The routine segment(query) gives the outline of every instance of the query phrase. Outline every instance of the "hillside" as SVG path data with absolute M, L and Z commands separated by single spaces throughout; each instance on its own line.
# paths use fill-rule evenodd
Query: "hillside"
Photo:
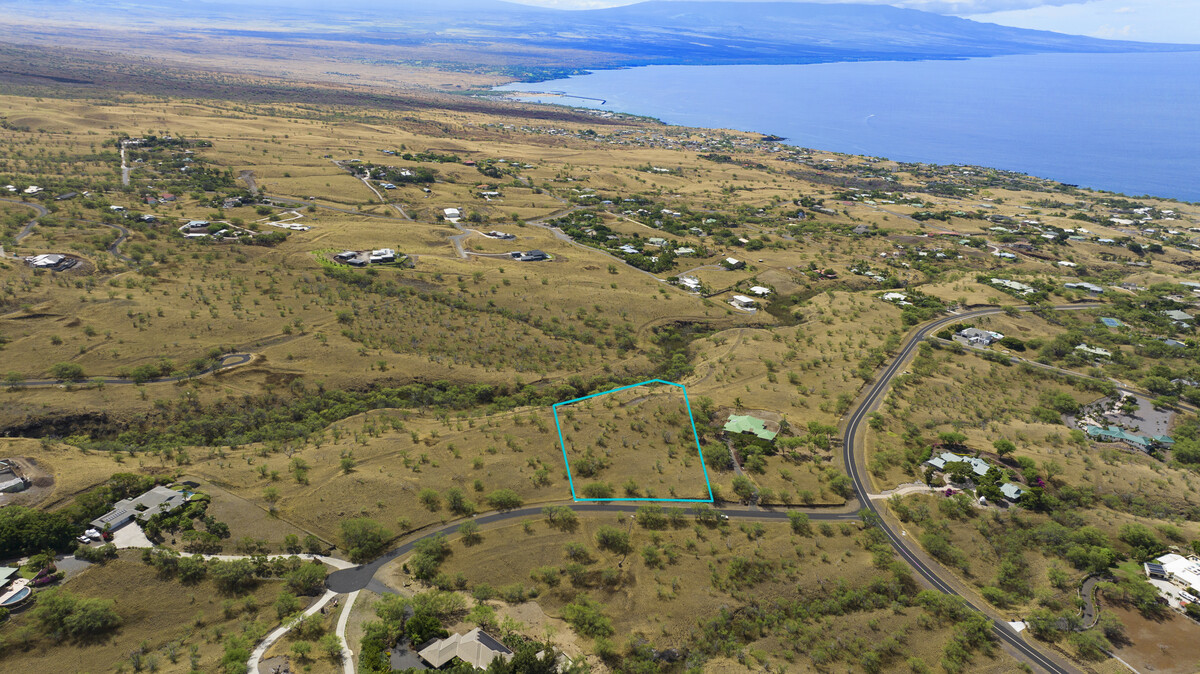
M 465 65 L 568 67 L 592 68 L 655 64 L 718 64 L 809 63 L 853 60 L 951 58 L 1051 52 L 1129 52 L 1191 50 L 1196 46 L 1123 42 L 1006 27 L 932 13 L 884 6 L 770 2 L 651 2 L 600 10 L 571 11 L 531 7 L 492 0 L 470 0 L 432 5 L 414 2 L 367 2 L 333 10 L 321 3 L 272 1 L 247 5 L 221 0 L 179 6 L 159 0 L 140 4 L 135 13 L 127 3 L 104 0 L 93 3 L 1 3 L 9 28 L 36 21 L 38 32 L 8 30 L 10 41 L 61 40 L 76 45 L 103 31 L 105 26 L 121 26 L 168 39 L 157 47 L 160 53 L 180 52 L 195 56 L 208 50 L 227 50 L 231 40 L 272 40 L 276 48 L 303 49 L 297 42 L 324 41 L 325 57 L 355 62 L 383 59 L 393 62 L 422 61 L 459 68 Z M 403 47 L 402 59 L 381 51 L 388 47 Z M 535 79 L 539 74 L 516 72 L 518 79 Z

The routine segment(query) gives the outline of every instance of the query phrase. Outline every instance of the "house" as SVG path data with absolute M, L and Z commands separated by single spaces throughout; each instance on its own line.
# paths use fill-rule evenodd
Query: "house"
M 731 257 L 727 257 L 723 262 L 724 266 L 731 270 L 741 269 L 745 267 L 745 262 L 736 259 Z
M 500 658 L 506 661 L 512 658 L 513 652 L 493 637 L 479 628 L 475 628 L 464 634 L 452 634 L 447 638 L 428 641 L 417 648 L 418 656 L 434 668 L 439 668 L 457 658 L 477 669 L 487 669 L 494 660 Z
M 743 295 L 733 295 L 729 302 L 733 306 L 740 309 L 753 311 L 756 310 L 757 304 L 757 300 Z
M 1077 267 L 1078 265 L 1072 261 L 1058 261 L 1056 265 L 1063 267 Z
M 695 250 L 690 247 L 681 247 L 675 249 L 674 252 L 676 256 L 690 256 L 695 254 Z
M 21 470 L 16 464 L 9 460 L 0 460 L 0 493 L 13 493 L 23 491 L 30 486 L 30 481 L 22 475 Z
M 1160 567 L 1165 578 L 1178 585 L 1194 588 L 1200 586 L 1200 559 L 1193 557 L 1185 557 L 1178 554 L 1170 553 L 1159 557 L 1153 561 Z
M 647 240 L 648 244 L 660 247 L 665 246 L 667 242 L 665 238 L 657 237 L 652 237 Z
M 1097 347 L 1092 347 L 1085 344 L 1079 344 L 1074 348 L 1078 351 L 1100 358 L 1111 358 L 1112 354 L 1111 352 L 1105 349 Z
M 164 202 L 171 202 L 176 201 L 176 196 L 170 193 L 165 192 L 160 194 L 159 199 Z
M 378 263 L 391 262 L 395 261 L 396 255 L 392 249 L 386 248 L 382 249 L 374 250 L 370 252 L 369 261 L 372 263 Z
M 975 457 L 970 457 L 962 456 L 947 452 L 943 452 L 939 456 L 931 458 L 925 463 L 940 471 L 944 471 L 947 465 L 951 463 L 964 462 L 970 466 L 974 474 L 982 477 L 987 473 L 991 466 L 985 460 Z
M 58 201 L 68 200 L 78 196 L 78 192 L 68 192 L 55 197 L 55 200 Z
M 1025 492 L 1024 488 L 1012 483 L 1004 483 L 999 489 L 1007 501 L 1016 502 Z
M 66 258 L 60 254 L 42 254 L 26 258 L 26 260 L 32 267 L 40 269 L 51 269 L 56 268 L 63 263 Z
M 1005 279 L 995 278 L 991 278 L 991 282 L 992 284 L 1018 292 L 1024 295 L 1030 294 L 1036 291 L 1033 287 L 1026 284 Z
M 521 252 L 514 254 L 514 258 L 518 261 L 545 261 L 550 259 L 550 256 L 544 252 L 539 250 L 531 250 L 529 251 Z
M 765 421 L 749 415 L 731 415 L 722 429 L 727 433 L 749 433 L 754 435 L 761 439 L 769 441 L 773 441 L 779 432 L 766 430 Z
M 1137 449 L 1146 450 L 1158 446 L 1169 446 L 1174 444 L 1174 440 L 1169 436 L 1163 435 L 1146 437 L 1130 433 L 1116 426 L 1110 426 L 1106 428 L 1089 425 L 1084 427 L 1086 434 L 1099 442 L 1121 442 Z
M 493 230 L 487 233 L 487 237 L 506 240 L 511 240 L 516 238 L 515 235 L 503 232 Z
M 692 277 L 681 277 L 679 280 L 680 285 L 689 291 L 698 292 L 701 290 L 702 285 L 699 279 Z
M 1157 562 L 1147 562 L 1143 564 L 1146 577 L 1164 580 L 1169 580 L 1169 577 L 1163 565 Z
M 462 217 L 459 209 L 455 208 L 445 208 L 443 211 L 444 217 L 449 220 L 453 221 Z
M 1162 312 L 1164 316 L 1165 316 L 1178 324 L 1185 324 L 1194 320 L 1193 316 L 1181 310 L 1171 310 Z
M 115 503 L 112 510 L 91 522 L 91 526 L 99 530 L 114 530 L 135 519 L 145 522 L 156 514 L 169 512 L 182 505 L 190 499 L 190 495 L 159 485 L 133 499 L 123 499 Z
M 1079 282 L 1077 283 L 1068 283 L 1064 284 L 1065 287 L 1071 289 L 1078 289 L 1085 290 L 1091 294 L 1100 294 L 1104 292 L 1103 288 L 1095 284 L 1084 282 Z
M 907 295 L 896 292 L 889 292 L 881 295 L 880 299 L 886 302 L 907 303 Z
M 760 296 L 766 296 L 772 293 L 771 289 L 766 287 L 756 285 L 751 287 L 749 291 L 754 294 Z
M 23 190 L 23 193 L 29 195 L 37 194 L 43 190 L 43 188 L 33 185 L 31 185 Z
M 1186 344 L 1177 340 L 1171 339 L 1166 339 L 1162 341 L 1166 345 L 1175 348 L 1182 348 L 1186 347 Z
M 341 262 L 346 262 L 353 258 L 357 258 L 359 254 L 357 251 L 346 250 L 333 256 L 334 260 Z
M 123 212 L 126 210 L 123 206 L 115 205 L 110 205 L 109 209 L 113 212 Z
M 976 328 L 965 328 L 958 333 L 958 336 L 963 338 L 969 345 L 976 346 L 988 346 L 1003 339 L 1004 335 L 998 332 L 988 331 Z
M 1115 328 L 1122 327 L 1123 323 L 1119 320 L 1114 318 L 1108 317 L 1103 317 L 1099 319 L 1101 323 L 1107 327 L 1111 328 Z
M 626 254 L 640 254 L 641 251 L 635 247 L 629 244 L 623 244 L 617 249 Z
M 864 235 L 870 233 L 871 230 L 869 226 L 864 224 L 860 224 L 853 229 L 852 233 L 856 235 Z

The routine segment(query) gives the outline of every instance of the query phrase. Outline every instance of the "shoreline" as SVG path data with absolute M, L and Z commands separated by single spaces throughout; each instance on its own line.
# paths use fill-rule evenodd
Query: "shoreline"
M 982 162 L 977 159 L 956 161 L 933 158 L 934 150 L 914 158 L 911 152 L 881 150 L 875 151 L 860 147 L 840 148 L 827 142 L 815 141 L 811 143 L 795 144 L 780 142 L 785 146 L 797 149 L 811 149 L 842 154 L 871 157 L 903 163 L 942 167 L 980 168 L 1001 171 L 1053 181 L 1062 185 L 1127 198 L 1153 198 L 1188 204 L 1200 204 L 1200 195 L 1172 193 L 1173 188 L 1164 186 L 1161 190 L 1115 187 L 1105 187 L 1113 183 L 1099 178 L 1082 175 L 1074 176 L 1037 167 L 1015 168 L 998 156 L 995 161 Z M 714 118 L 700 122 L 674 119 L 666 112 L 641 113 L 631 110 L 614 107 L 621 104 L 608 97 L 572 93 L 562 89 L 535 90 L 525 82 L 509 82 L 492 88 L 484 95 L 527 104 L 553 106 L 587 114 L 603 113 L 653 119 L 666 126 L 716 130 L 725 129 L 761 135 L 772 140 L 796 138 L 795 134 L 785 129 L 761 130 L 767 127 L 750 120 L 729 121 Z M 1009 57 L 973 57 L 948 59 L 845 61 L 833 63 L 787 64 L 781 67 L 799 67 L 811 65 L 842 65 L 933 63 L 990 62 Z M 565 82 L 599 74 L 610 74 L 622 71 L 646 71 L 650 68 L 711 68 L 715 66 L 666 65 L 590 69 L 587 73 L 552 82 Z M 1044 162 L 1052 158 L 1059 159 L 1065 155 L 1053 149 L 1046 149 L 1034 157 Z M 1086 148 L 1097 152 L 1109 138 L 1097 135 L 1097 140 Z M 1145 175 L 1134 166 L 1121 176 Z M 1072 166 L 1095 165 L 1081 156 Z M 732 67 L 763 69 L 762 64 L 746 64 Z M 868 125 L 876 114 L 871 112 L 861 122 Z M 1193 185 L 1200 183 L 1200 175 L 1185 183 Z M 704 105 L 696 104 L 693 109 L 706 109 Z M 1142 56 L 1142 54 L 1121 54 L 1117 56 Z M 580 101 L 573 106 L 568 99 Z M 720 111 L 708 117 L 719 117 Z M 1164 158 L 1172 166 L 1179 165 Z M 1097 56 L 1073 54 L 1069 56 Z M 1175 189 L 1189 189 L 1180 185 Z M 1120 156 L 1112 158 L 1119 163 Z M 1058 54 L 1037 56 L 1063 56 Z

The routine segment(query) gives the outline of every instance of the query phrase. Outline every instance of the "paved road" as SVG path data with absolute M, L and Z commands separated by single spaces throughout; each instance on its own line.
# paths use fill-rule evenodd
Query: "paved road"
M 153 383 L 176 382 L 194 378 L 207 374 L 249 363 L 254 355 L 247 353 L 235 353 L 222 356 L 217 364 L 207 369 L 193 375 L 182 375 L 148 380 L 140 383 L 149 384 Z M 62 380 L 28 380 L 20 382 L 6 384 L 7 387 L 18 388 L 55 387 L 69 383 Z M 97 376 L 73 383 L 84 384 L 102 383 L 106 385 L 121 385 L 139 383 L 131 379 L 111 376 Z
M 541 517 L 542 505 L 466 518 L 441 527 L 409 541 L 367 564 L 334 572 L 327 577 L 327 588 L 338 593 L 347 593 L 367 588 L 380 568 L 395 559 L 411 552 L 419 541 L 438 535 L 453 535 L 463 521 L 473 520 L 482 526 L 509 520 Z M 787 509 L 771 510 L 752 510 L 744 507 L 720 509 L 730 519 L 759 519 L 786 520 L 789 515 Z M 573 503 L 568 506 L 577 513 L 635 513 L 641 505 L 627 505 L 611 503 L 597 504 Z M 854 521 L 859 517 L 855 510 L 844 507 L 817 510 L 811 509 L 805 511 L 813 521 Z
M 864 399 L 848 418 L 843 443 L 844 457 L 859 503 L 876 515 L 876 521 L 900 556 L 921 575 L 930 586 L 941 592 L 961 597 L 954 587 L 948 573 L 935 564 L 924 562 L 923 555 L 909 537 L 898 532 L 882 517 L 875 503 L 870 499 L 869 480 L 865 470 L 865 461 L 860 461 L 856 448 L 867 417 L 882 401 L 894 377 L 903 372 L 903 368 L 925 338 L 949 324 L 967 319 L 998 313 L 1001 309 L 982 309 L 952 315 L 927 324 L 909 337 L 898 354 L 876 380 Z M 1047 654 L 1023 639 L 1007 622 L 997 618 L 963 597 L 968 606 L 993 620 L 993 633 L 1041 670 L 1055 674 L 1065 674 L 1079 670 L 1054 655 Z M 1102 306 L 1096 304 L 1055 306 L 1054 310 L 1080 310 Z
M 14 238 L 14 242 L 19 242 L 30 234 L 33 228 L 37 223 L 39 218 L 46 216 L 50 213 L 43 205 L 32 202 L 27 202 L 16 199 L 0 198 L 0 201 L 21 205 L 35 209 L 37 212 L 37 216 L 26 223 L 20 232 Z

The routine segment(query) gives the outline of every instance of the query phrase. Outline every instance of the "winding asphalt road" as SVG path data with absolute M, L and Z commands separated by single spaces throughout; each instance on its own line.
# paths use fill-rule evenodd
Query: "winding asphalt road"
M 253 355 L 249 353 L 234 353 L 222 356 L 217 364 L 200 372 L 194 374 L 152 379 L 142 382 L 136 382 L 132 379 L 108 376 L 98 376 L 75 382 L 69 382 L 62 380 L 31 380 L 5 384 L 13 388 L 27 388 L 61 386 L 69 383 L 88 384 L 121 385 L 138 383 L 147 384 L 176 382 L 190 379 L 248 363 L 253 359 Z
M 962 597 L 950 581 L 944 579 L 945 571 L 923 560 L 923 556 L 903 532 L 898 533 L 883 517 L 869 496 L 868 479 L 856 450 L 866 418 L 882 401 L 893 379 L 900 373 L 925 338 L 949 324 L 971 318 L 1000 313 L 1002 309 L 990 308 L 955 314 L 929 323 L 909 336 L 897 355 L 878 377 L 846 422 L 843 445 L 844 457 L 860 510 L 855 510 L 853 505 L 836 510 L 815 511 L 798 507 L 816 521 L 849 521 L 859 519 L 863 510 L 873 512 L 875 520 L 901 558 L 918 572 L 930 586 L 941 592 Z M 388 591 L 374 576 L 387 563 L 411 552 L 419 541 L 438 535 L 450 535 L 456 532 L 461 520 L 430 531 L 405 543 L 367 564 L 337 571 L 329 575 L 326 582 L 328 589 L 340 593 L 349 593 L 371 587 L 377 590 Z M 1079 670 L 1054 655 L 1045 653 L 1024 639 L 1005 622 L 963 597 L 968 606 L 991 619 L 995 636 L 1041 670 L 1053 674 L 1072 674 Z M 762 510 L 740 507 L 719 510 L 730 519 L 787 519 L 788 509 Z M 471 519 L 482 525 L 541 515 L 541 506 L 475 516 Z M 574 503 L 569 505 L 576 513 L 635 513 L 639 505 Z M 1054 306 L 1054 310 L 1078 310 L 1094 308 L 1099 304 Z
M 37 212 L 37 216 L 26 223 L 20 232 L 14 237 L 14 241 L 18 242 L 29 235 L 34 227 L 37 223 L 39 218 L 46 216 L 50 212 L 42 205 L 37 203 L 21 201 L 16 199 L 0 198 L 0 201 L 17 204 L 35 209 Z
M 927 324 L 910 336 L 899 353 L 878 377 L 866 396 L 847 420 L 843 444 L 844 458 L 859 502 L 863 507 L 876 515 L 876 521 L 899 555 L 922 576 L 930 586 L 941 592 L 961 597 L 968 606 L 991 619 L 995 636 L 1015 650 L 1040 669 L 1053 674 L 1066 674 L 1078 671 L 1075 667 L 1053 655 L 1045 653 L 1024 639 L 1006 622 L 976 605 L 956 590 L 945 571 L 924 561 L 924 556 L 906 534 L 897 531 L 882 515 L 876 505 L 869 497 L 869 479 L 865 470 L 865 461 L 860 461 L 858 455 L 859 434 L 863 429 L 867 416 L 881 404 L 893 378 L 900 374 L 907 363 L 924 339 L 947 325 L 967 319 L 998 313 L 1003 310 L 994 308 L 971 311 L 949 316 Z M 1056 306 L 1053 310 L 1078 310 L 1096 308 L 1098 304 Z M 1033 310 L 1028 306 L 1024 311 Z

